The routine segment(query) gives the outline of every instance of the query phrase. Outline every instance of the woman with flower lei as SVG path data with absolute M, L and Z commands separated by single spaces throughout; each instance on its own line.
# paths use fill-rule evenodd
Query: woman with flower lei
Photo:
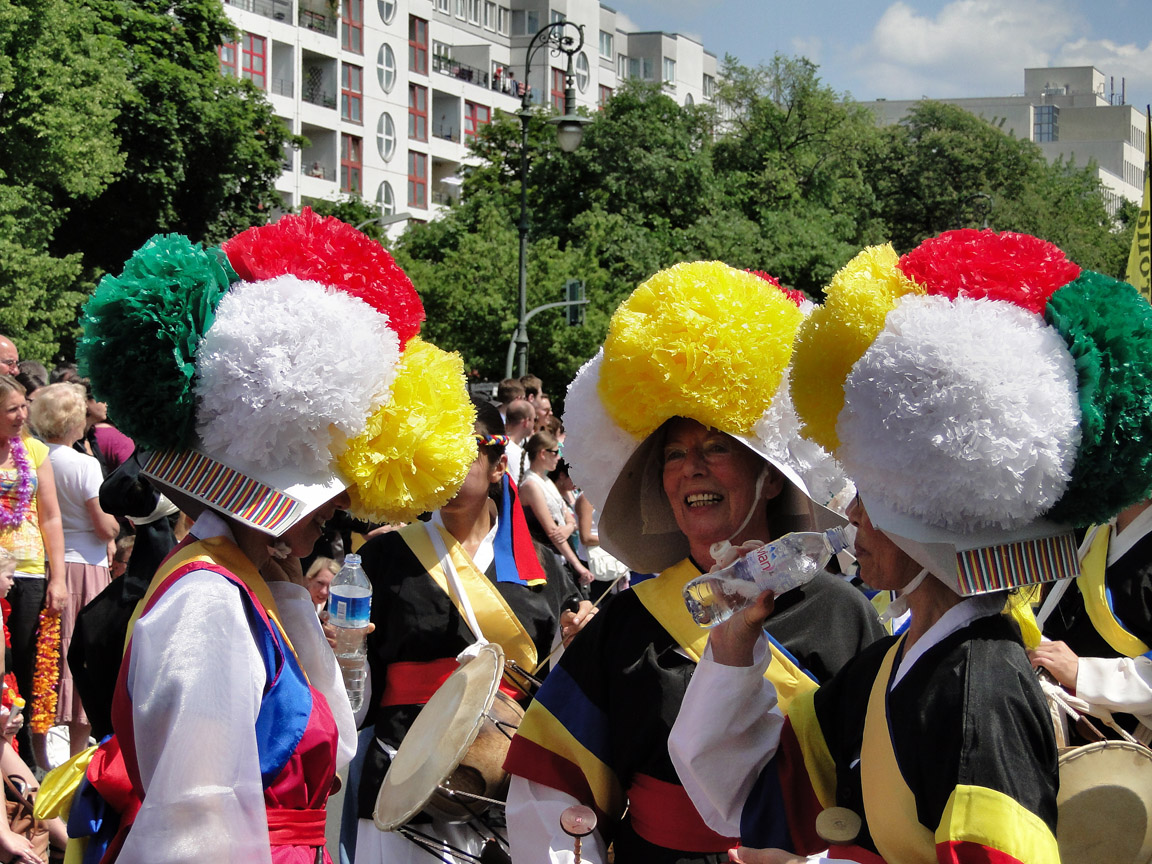
M 37 631 L 41 609 L 51 616 L 59 616 L 67 601 L 64 567 L 64 541 L 53 473 L 46 445 L 23 434 L 28 416 L 28 406 L 24 388 L 11 376 L 0 376 L 0 545 L 12 552 L 17 560 L 15 585 L 8 596 L 12 611 L 9 621 L 12 643 L 14 672 L 22 693 L 32 694 Z

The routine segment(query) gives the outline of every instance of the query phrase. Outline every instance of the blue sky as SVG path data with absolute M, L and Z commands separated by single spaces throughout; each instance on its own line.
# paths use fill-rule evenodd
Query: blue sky
M 770 59 L 776 52 L 805 56 L 819 64 L 822 79 L 837 91 L 848 91 L 857 99 L 1010 95 L 1022 92 L 1024 67 L 1094 65 L 1107 76 L 1114 76 L 1117 94 L 1125 77 L 1127 102 L 1142 109 L 1152 98 L 1152 2 L 1148 0 L 814 0 L 604 0 L 641 30 L 661 30 L 693 36 L 719 57 L 730 52 L 749 65 Z

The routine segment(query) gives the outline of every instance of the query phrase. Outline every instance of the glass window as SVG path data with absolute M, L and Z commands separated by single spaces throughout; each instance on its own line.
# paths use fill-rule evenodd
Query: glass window
M 510 10 L 506 7 L 498 6 L 497 25 L 497 31 L 502 35 L 509 35 L 509 16 Z
M 376 202 L 383 216 L 395 215 L 395 203 L 393 189 L 388 181 L 384 181 L 379 185 L 376 197 Z
M 483 27 L 489 30 L 495 30 L 496 26 L 496 3 L 491 0 L 485 0 L 483 11 Z
M 250 80 L 261 90 L 266 89 L 265 61 L 266 57 L 266 40 L 262 37 L 245 32 L 242 43 L 241 77 Z
M 534 35 L 539 29 L 539 13 L 535 10 L 512 10 L 512 31 L 513 35 Z
M 630 61 L 628 56 L 624 54 L 617 54 L 617 78 L 623 79 L 629 76 L 629 65 Z
M 575 63 L 575 73 L 577 87 L 581 93 L 585 92 L 590 80 L 589 63 L 586 53 L 582 52 L 577 57 Z
M 397 70 L 393 51 L 389 45 L 385 43 L 380 46 L 378 53 L 377 64 L 378 80 L 382 90 L 386 93 L 391 93 L 396 80 Z
M 450 0 L 436 0 L 436 7 L 437 11 L 447 14 L 450 14 Z
M 614 39 L 613 34 L 602 30 L 599 33 L 599 52 L 600 56 L 606 59 L 611 60 L 613 56 L 613 43 Z
M 691 93 L 686 93 L 685 98 L 684 105 L 690 107 L 694 105 L 694 99 Z
M 427 155 L 410 151 L 408 157 L 408 206 L 427 209 Z
M 385 112 L 380 115 L 377 125 L 377 138 L 378 152 L 382 160 L 386 162 L 390 161 L 394 154 L 396 146 L 396 138 L 394 122 L 389 113 Z
M 470 23 L 478 25 L 481 23 L 481 6 L 482 0 L 468 0 L 468 19 Z
M 673 58 L 663 57 L 663 82 L 671 84 L 675 84 L 676 76 L 676 64 Z
M 562 22 L 566 20 L 566 15 L 563 13 L 556 10 L 550 10 L 550 23 L 557 23 Z
M 341 64 L 341 119 L 358 124 L 363 122 L 362 108 L 363 100 L 363 71 L 361 67 L 349 64 Z
M 428 22 L 424 19 L 414 16 L 409 16 L 409 70 L 421 74 L 428 74 Z
M 602 108 L 612 96 L 613 92 L 613 89 L 604 85 L 599 85 L 598 98 L 598 105 Z
M 409 138 L 414 140 L 423 141 L 428 141 L 427 126 L 427 88 L 413 84 L 409 84 Z
M 455 11 L 456 17 L 462 20 L 466 18 L 466 0 L 456 0 L 455 5 Z
M 643 80 L 650 81 L 655 80 L 655 64 L 652 58 L 645 57 L 641 59 L 641 76 Z
M 716 83 L 714 77 L 706 74 L 704 74 L 702 87 L 703 95 L 706 99 L 710 99 L 715 95 Z
M 359 54 L 363 54 L 363 0 L 345 0 L 344 14 L 341 21 L 342 43 L 342 49 Z
M 1035 107 L 1034 122 L 1034 142 L 1054 142 L 1059 140 L 1059 107 L 1054 105 L 1041 105 Z
M 475 137 L 480 127 L 490 123 L 491 113 L 491 109 L 487 106 L 465 101 L 464 127 L 466 139 Z
M 395 16 L 397 5 L 395 0 L 377 0 L 378 10 L 381 21 L 386 25 L 391 24 Z
M 218 51 L 221 75 L 234 78 L 237 77 L 237 43 L 228 43 L 219 46 Z
M 551 71 L 551 82 L 550 101 L 551 107 L 559 111 L 563 112 L 564 108 L 566 83 L 566 74 L 565 70 L 553 67 Z
M 341 188 L 343 192 L 360 194 L 362 190 L 362 138 L 356 137 L 345 134 L 341 136 Z

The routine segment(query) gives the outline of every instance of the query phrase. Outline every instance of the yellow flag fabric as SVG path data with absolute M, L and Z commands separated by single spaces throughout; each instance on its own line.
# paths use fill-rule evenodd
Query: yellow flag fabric
M 1152 302 L 1152 112 L 1146 107 L 1145 165 L 1144 170 L 1143 198 L 1134 235 L 1126 272 L 1126 280 L 1140 291 L 1145 298 Z

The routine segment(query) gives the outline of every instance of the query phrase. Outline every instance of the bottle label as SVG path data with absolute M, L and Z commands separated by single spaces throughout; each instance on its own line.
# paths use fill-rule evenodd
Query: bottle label
M 761 572 L 767 573 L 773 569 L 774 561 L 773 550 L 770 543 L 759 548 L 756 552 L 756 559 Z
M 356 597 L 338 596 L 333 593 L 330 597 L 330 615 L 333 622 L 339 626 L 365 626 L 370 619 L 371 594 Z

